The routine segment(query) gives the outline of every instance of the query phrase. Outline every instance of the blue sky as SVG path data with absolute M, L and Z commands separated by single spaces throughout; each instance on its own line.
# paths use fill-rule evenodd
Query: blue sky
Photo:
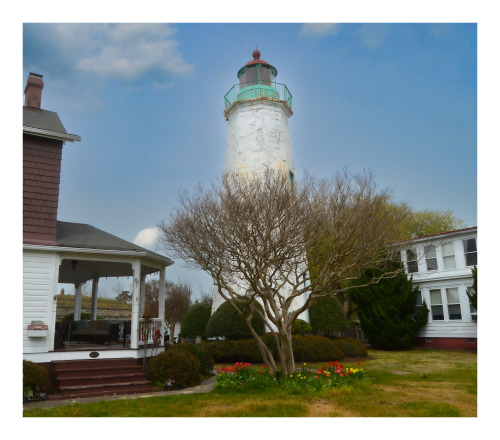
M 58 112 L 67 132 L 80 135 L 83 141 L 64 146 L 58 216 L 60 220 L 87 223 L 133 242 L 144 229 L 152 228 L 176 206 L 178 190 L 206 184 L 223 172 L 227 129 L 223 114 L 225 93 L 237 82 L 236 71 L 250 60 L 256 45 L 263 59 L 278 68 L 277 82 L 285 83 L 293 96 L 293 112 L 289 122 L 297 179 L 304 170 L 321 177 L 344 169 L 355 172 L 371 168 L 380 186 L 393 188 L 395 200 L 404 201 L 416 209 L 451 210 L 469 226 L 477 226 L 477 26 L 473 24 L 221 24 L 23 24 L 23 90 L 29 71 L 44 75 L 42 108 Z M 167 273 L 168 279 L 189 281 L 195 293 L 210 290 L 210 279 L 204 274 L 185 269 L 179 260 Z M 139 244 L 155 249 L 153 243 L 142 237 Z

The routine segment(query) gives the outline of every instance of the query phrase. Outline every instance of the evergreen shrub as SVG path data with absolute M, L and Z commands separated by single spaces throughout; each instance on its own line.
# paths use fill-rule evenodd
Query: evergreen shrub
M 203 338 L 205 335 L 205 330 L 207 323 L 210 318 L 211 312 L 211 305 L 204 303 L 200 303 L 192 306 L 186 313 L 182 321 L 181 325 L 181 329 L 180 333 L 181 337 L 194 338 L 198 337 L 198 336 Z
M 216 363 L 230 363 L 239 362 L 262 363 L 262 358 L 258 349 L 257 343 L 253 337 L 252 339 L 228 341 L 211 341 L 203 342 L 202 345 L 211 355 Z M 344 353 L 335 345 L 331 339 L 325 337 L 309 335 L 307 336 L 292 336 L 292 344 L 295 360 L 307 362 L 317 361 L 340 360 L 345 357 Z M 261 338 L 277 360 L 278 354 L 274 338 L 271 333 L 267 333 L 261 336 Z
M 178 389 L 193 386 L 199 383 L 202 377 L 200 362 L 197 357 L 186 349 L 169 349 L 164 352 L 152 357 L 148 364 L 146 372 L 146 379 L 155 384 L 161 383 L 165 387 L 168 381 L 171 385 L 171 389 Z
M 334 345 L 339 349 L 348 357 L 355 357 L 353 358 L 362 357 L 367 357 L 368 353 L 367 349 L 364 344 L 356 339 L 349 337 L 344 338 L 339 338 L 333 340 Z
M 178 345 L 171 346 L 167 349 L 174 350 L 186 350 L 196 356 L 200 363 L 201 368 L 201 372 L 203 376 L 211 375 L 213 372 L 214 361 L 211 355 L 202 347 L 198 344 L 176 344 Z
M 420 312 L 415 314 L 418 286 L 414 287 L 412 277 L 408 278 L 406 273 L 402 272 L 392 278 L 383 279 L 376 283 L 363 287 L 355 288 L 352 292 L 352 297 L 358 308 L 357 313 L 364 333 L 370 344 L 379 349 L 386 350 L 403 350 L 412 348 L 418 333 L 423 326 L 427 323 L 429 311 L 425 301 Z M 384 269 L 373 268 L 367 270 L 357 282 L 358 286 L 368 284 L 372 279 L 380 277 L 384 273 Z M 389 269 L 396 270 L 401 267 L 401 262 L 394 262 Z
M 309 335 L 313 332 L 312 328 L 310 324 L 304 320 L 300 319 L 295 319 L 292 323 L 291 329 L 292 335 Z
M 208 322 L 205 331 L 206 337 L 224 337 L 228 340 L 252 338 L 252 335 L 242 319 L 238 314 L 230 302 L 226 301 L 213 313 Z M 265 325 L 264 320 L 261 315 L 255 313 L 251 323 L 254 330 L 260 335 L 264 334 L 265 330 Z M 239 309 L 244 312 L 245 316 L 249 315 L 248 304 L 248 300 L 243 299 L 236 303 Z M 253 301 L 253 306 L 257 309 L 264 313 L 262 305 L 256 301 Z
M 312 328 L 314 334 L 318 334 L 328 335 L 334 332 L 348 329 L 348 321 L 342 305 L 336 297 L 332 296 L 326 296 L 324 297 L 317 298 L 316 303 L 309 308 L 309 315 Z
M 23 389 L 31 391 L 35 397 L 41 392 L 48 393 L 51 389 L 49 375 L 47 369 L 40 365 L 36 363 L 29 361 L 23 360 Z

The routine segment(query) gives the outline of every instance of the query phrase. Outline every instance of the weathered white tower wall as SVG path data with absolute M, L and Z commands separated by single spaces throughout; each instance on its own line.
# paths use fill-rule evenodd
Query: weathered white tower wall
M 286 103 L 262 99 L 236 101 L 225 113 L 228 122 L 225 173 L 260 173 L 268 167 L 281 170 L 294 172 L 294 168 L 288 124 L 288 119 L 293 113 Z

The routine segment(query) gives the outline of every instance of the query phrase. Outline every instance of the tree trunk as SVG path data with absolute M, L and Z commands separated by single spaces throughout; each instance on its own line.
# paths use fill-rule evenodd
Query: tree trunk
M 295 371 L 295 362 L 293 352 L 292 341 L 292 337 L 291 332 L 285 332 L 281 331 L 278 335 L 280 341 L 280 345 L 279 350 L 282 372 L 284 375 L 288 376 Z

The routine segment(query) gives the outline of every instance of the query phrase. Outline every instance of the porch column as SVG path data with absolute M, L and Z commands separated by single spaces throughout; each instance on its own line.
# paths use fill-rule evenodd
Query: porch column
M 160 270 L 159 279 L 159 297 L 158 314 L 158 318 L 161 318 L 161 326 L 162 336 L 164 335 L 165 323 L 165 266 Z
M 131 331 L 130 348 L 134 349 L 138 349 L 138 337 L 139 315 L 139 303 L 140 289 L 141 267 L 140 260 L 135 260 L 132 267 L 133 271 L 132 294 L 131 327 Z
M 91 304 L 90 319 L 92 320 L 96 320 L 97 318 L 97 305 L 98 289 L 99 277 L 94 277 L 92 283 L 92 293 Z
M 81 301 L 82 283 L 78 283 L 80 284 L 75 284 L 75 293 L 74 314 L 74 320 L 80 320 L 81 318 Z
M 145 275 L 141 275 L 140 280 L 140 302 L 139 313 L 139 317 L 143 317 L 145 312 Z

